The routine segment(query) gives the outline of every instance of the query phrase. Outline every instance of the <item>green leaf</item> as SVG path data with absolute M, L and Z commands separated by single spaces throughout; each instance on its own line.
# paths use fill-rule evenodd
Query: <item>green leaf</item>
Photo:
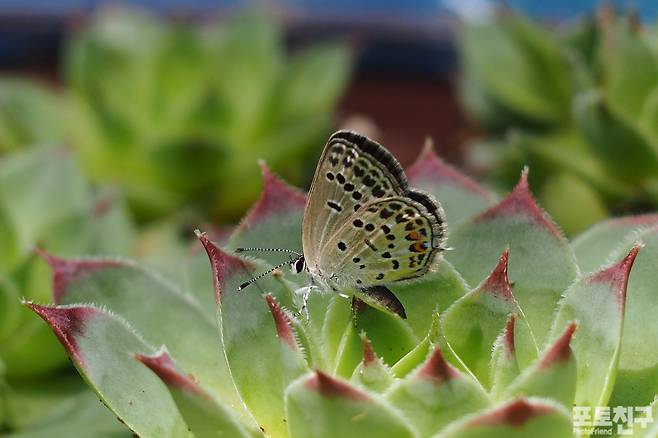
M 576 326 L 573 322 L 566 328 L 564 333 L 541 356 L 537 363 L 525 370 L 507 389 L 502 397 L 509 398 L 521 395 L 526 396 L 545 397 L 559 402 L 565 406 L 572 406 L 576 390 L 576 381 L 577 366 L 569 345 Z
M 250 268 L 264 269 L 263 263 L 251 263 L 227 254 L 218 248 L 201 233 L 200 239 L 208 253 L 215 278 L 215 289 L 221 337 L 232 377 L 243 401 L 260 427 L 264 429 L 266 434 L 283 437 L 288 436 L 283 401 L 284 391 L 288 384 L 306 370 L 304 359 L 291 326 L 291 316 L 272 303 L 276 302 L 292 306 L 291 290 L 283 281 L 275 276 L 264 277 L 254 288 L 261 290 L 238 291 L 238 286 L 242 283 Z M 268 295 L 263 297 L 265 290 Z
M 651 214 L 643 215 L 612 218 L 597 224 L 575 238 L 571 244 L 580 268 L 582 272 L 587 273 L 593 272 L 597 270 L 610 259 L 611 254 L 619 247 L 620 243 L 628 240 L 631 235 L 635 235 L 637 230 L 658 225 L 658 215 Z
M 595 151 L 602 162 L 613 175 L 627 181 L 636 182 L 656 174 L 658 170 L 658 146 L 655 144 L 634 126 L 617 115 L 601 97 L 598 92 L 591 91 L 579 94 L 576 99 L 574 105 L 574 118 L 593 151 Z
M 648 407 L 649 412 L 642 414 L 642 420 L 636 419 L 633 429 L 633 436 L 640 438 L 654 438 L 658 437 L 658 421 L 655 420 L 658 418 L 658 399 L 654 399 L 652 403 Z M 651 421 L 647 420 L 651 417 Z
M 394 376 L 391 370 L 375 353 L 370 342 L 362 332 L 361 338 L 363 345 L 363 360 L 355 369 L 351 378 L 351 382 L 357 384 L 370 391 L 381 393 L 389 387 L 394 381 Z
M 443 315 L 441 322 L 444 335 L 454 353 L 458 355 L 469 369 L 485 387 L 490 388 L 490 354 L 494 342 L 505 325 L 509 314 L 521 314 L 519 306 L 514 297 L 507 275 L 509 251 L 505 250 L 490 275 L 477 287 L 455 302 Z M 536 345 L 524 346 L 526 352 L 536 355 Z M 527 336 L 526 341 L 533 342 Z
M 228 247 L 232 249 L 239 247 L 247 248 L 252 247 L 283 248 L 301 252 L 301 226 L 304 208 L 306 204 L 306 198 L 303 193 L 285 183 L 269 171 L 269 169 L 261 162 L 261 168 L 263 175 L 263 191 L 260 198 L 247 214 L 229 240 Z M 258 252 L 254 254 L 272 265 L 277 265 L 282 261 L 280 253 Z
M 520 398 L 513 401 L 502 404 L 488 410 L 455 422 L 449 426 L 436 437 L 447 438 L 474 438 L 493 437 L 519 438 L 528 437 L 539 438 L 572 437 L 572 419 L 570 413 L 562 406 L 550 400 L 531 398 Z
M 571 344 L 577 365 L 577 389 L 574 404 L 581 406 L 606 406 L 613 388 L 620 353 L 628 277 L 640 247 L 636 245 L 628 255 L 619 262 L 612 266 L 578 280 L 565 292 L 556 316 L 550 339 L 556 339 L 573 320 L 579 325 L 579 331 Z
M 487 407 L 490 403 L 489 397 L 481 386 L 470 377 L 462 374 L 445 361 L 439 348 L 436 348 L 427 361 L 416 371 L 394 385 L 385 395 L 386 399 L 404 415 L 416 428 L 420 436 L 430 436 L 441 430 L 448 423 L 461 417 Z
M 510 253 L 508 275 L 515 296 L 539 346 L 544 341 L 552 323 L 552 313 L 562 292 L 573 282 L 577 271 L 574 256 L 566 240 L 547 215 L 537 206 L 529 191 L 526 172 L 524 172 L 518 185 L 504 200 L 467 222 L 453 231 L 451 245 L 455 249 L 446 253 L 446 257 L 469 284 L 478 284 L 484 279 L 505 247 L 509 247 Z M 521 367 L 534 357 L 519 357 Z
M 410 184 L 416 188 L 427 191 L 439 201 L 446 215 L 448 235 L 452 228 L 490 206 L 496 201 L 496 196 L 473 181 L 451 166 L 447 164 L 436 155 L 432 142 L 428 141 L 424 146 L 423 150 L 414 163 L 406 171 Z
M 606 29 L 605 38 L 601 51 L 604 64 L 606 101 L 631 121 L 637 120 L 643 110 L 647 97 L 658 84 L 658 64 L 655 56 L 644 39 L 644 35 L 639 29 L 635 29 L 629 20 L 620 19 Z
M 520 373 L 516 355 L 515 342 L 515 328 L 517 317 L 514 313 L 508 317 L 505 327 L 500 334 L 494 343 L 491 358 L 490 368 L 491 394 L 492 398 L 497 399 L 501 398 L 502 394 L 510 384 Z
M 72 361 L 83 377 L 106 405 L 135 433 L 142 436 L 184 437 L 191 436 L 166 388 L 158 378 L 132 357 L 136 353 L 148 354 L 153 350 L 125 321 L 112 314 L 88 305 L 57 306 L 49 307 L 26 302 L 27 306 L 44 319 L 58 337 L 67 350 Z
M 165 349 L 162 349 L 152 356 L 137 355 L 137 359 L 151 369 L 163 382 L 167 387 L 181 414 L 196 438 L 208 438 L 225 436 L 246 438 L 258 436 L 263 436 L 256 429 L 250 430 L 246 429 L 223 403 L 216 399 L 189 376 L 179 370 Z
M 632 236 L 632 240 L 642 242 L 643 246 L 636 259 L 629 279 L 618 371 L 613 397 L 615 403 L 626 405 L 644 405 L 650 403 L 658 392 L 658 324 L 655 317 L 658 307 L 656 295 L 658 280 L 655 265 L 658 255 L 658 230 L 655 226 Z M 616 259 L 622 257 L 630 245 L 625 243 L 610 255 Z
M 233 385 L 230 373 L 218 339 L 215 320 L 202 311 L 198 302 L 186 295 L 173 284 L 130 262 L 109 259 L 94 259 L 66 260 L 48 256 L 47 259 L 53 270 L 53 295 L 55 303 L 64 304 L 92 302 L 120 315 L 135 328 L 149 345 L 166 345 L 180 366 L 197 377 L 203 385 L 220 397 L 245 420 L 249 418 Z M 185 336 L 181 336 L 181 327 L 185 327 Z
M 340 436 L 345 438 L 369 436 L 398 438 L 413 437 L 417 434 L 407 425 L 407 421 L 385 401 L 379 397 L 362 391 L 341 380 L 336 379 L 320 371 L 316 371 L 301 378 L 291 384 L 286 391 L 286 410 L 290 435 L 293 438 L 319 438 Z

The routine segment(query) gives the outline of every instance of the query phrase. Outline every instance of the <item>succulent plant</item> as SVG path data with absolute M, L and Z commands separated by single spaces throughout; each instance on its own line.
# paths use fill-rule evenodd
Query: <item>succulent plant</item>
M 407 172 L 411 184 L 434 194 L 443 204 L 448 224 L 448 250 L 436 270 L 413 282 L 391 287 L 406 309 L 407 319 L 366 306 L 352 307 L 350 301 L 328 290 L 311 293 L 306 311 L 300 312 L 302 298 L 298 291 L 309 279 L 280 271 L 258 282 L 258 287 L 237 292 L 237 285 L 280 260 L 272 253 L 260 258 L 239 258 L 232 249 L 265 244 L 293 249 L 301 248 L 301 224 L 305 194 L 283 182 L 263 166 L 263 194 L 223 247 L 199 232 L 200 247 L 179 263 L 187 274 L 176 284 L 129 260 L 45 256 L 53 271 L 53 305 L 24 302 L 52 328 L 85 381 L 113 413 L 138 436 L 326 437 L 572 436 L 571 406 L 649 406 L 658 391 L 658 334 L 655 265 L 658 255 L 658 216 L 627 217 L 603 222 L 570 243 L 530 194 L 526 170 L 514 190 L 501 200 L 437 158 L 428 147 Z M 655 436 L 654 422 L 636 435 Z
M 50 331 L 41 324 L 35 324 L 32 315 L 23 308 L 18 301 L 20 297 L 35 300 L 47 299 L 49 287 L 49 271 L 47 266 L 33 251 L 37 246 L 59 254 L 71 256 L 82 253 L 95 254 L 126 254 L 133 243 L 134 228 L 120 200 L 109 193 L 92 190 L 76 168 L 68 151 L 60 147 L 33 148 L 2 156 L 0 163 L 0 365 L 0 434 L 9 427 L 13 430 L 21 429 L 47 414 L 63 399 L 80 391 L 81 387 L 75 380 L 68 379 L 68 386 L 58 379 L 35 380 L 56 372 L 65 366 L 67 357 Z
M 315 45 L 289 55 L 285 53 L 282 30 L 276 20 L 254 13 L 197 28 L 167 21 L 144 11 L 122 8 L 107 8 L 99 13 L 89 25 L 75 34 L 68 46 L 66 61 L 66 76 L 71 94 L 70 126 L 74 145 L 90 177 L 97 182 L 117 184 L 124 189 L 133 210 L 142 221 L 160 218 L 181 209 L 188 209 L 195 219 L 213 218 L 225 221 L 237 220 L 258 195 L 258 175 L 252 164 L 257 158 L 265 158 L 278 171 L 297 181 L 303 180 L 303 163 L 312 146 L 321 142 L 329 130 L 333 109 L 347 82 L 350 56 L 345 46 L 334 44 Z
M 510 187 L 523 164 L 529 164 L 533 167 L 532 181 L 541 202 L 569 235 L 574 235 L 610 214 L 632 211 L 642 212 L 658 205 L 655 193 L 658 158 L 658 139 L 655 120 L 658 87 L 657 36 L 653 25 L 640 26 L 632 16 L 618 16 L 603 6 L 596 17 L 586 19 L 576 25 L 564 25 L 551 28 L 530 21 L 514 13 L 505 13 L 488 23 L 464 25 L 459 36 L 459 49 L 463 73 L 460 83 L 462 101 L 469 114 L 491 134 L 477 143 L 470 158 L 474 165 L 487 168 L 498 185 Z

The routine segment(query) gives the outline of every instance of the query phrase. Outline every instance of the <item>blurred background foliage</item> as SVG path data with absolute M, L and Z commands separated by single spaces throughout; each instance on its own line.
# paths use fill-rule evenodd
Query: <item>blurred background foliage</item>
M 610 7 L 601 6 L 596 13 L 578 23 L 559 27 L 543 25 L 511 12 L 501 13 L 492 23 L 463 25 L 457 39 L 462 70 L 459 87 L 462 102 L 468 113 L 486 132 L 484 139 L 478 140 L 469 153 L 470 165 L 488 173 L 493 184 L 509 188 L 517 178 L 519 168 L 525 165 L 531 166 L 530 177 L 541 203 L 568 234 L 572 235 L 608 215 L 651 210 L 658 206 L 658 118 L 658 36 L 654 25 L 642 26 L 632 13 L 617 14 Z

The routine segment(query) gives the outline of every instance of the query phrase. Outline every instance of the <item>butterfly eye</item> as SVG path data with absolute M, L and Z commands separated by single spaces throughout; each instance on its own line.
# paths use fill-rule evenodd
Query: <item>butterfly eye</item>
M 305 262 L 304 257 L 300 257 L 299 259 L 295 260 L 292 266 L 293 271 L 298 274 L 302 272 L 305 268 Z

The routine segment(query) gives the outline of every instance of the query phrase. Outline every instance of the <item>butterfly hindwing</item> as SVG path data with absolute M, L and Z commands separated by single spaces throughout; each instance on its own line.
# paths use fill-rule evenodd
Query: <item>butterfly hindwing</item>
M 350 131 L 339 131 L 330 137 L 318 164 L 310 191 L 307 205 L 304 214 L 302 240 L 307 263 L 315 265 L 325 244 L 348 219 L 353 214 L 367 204 L 375 200 L 404 194 L 408 188 L 407 180 L 401 167 L 392 155 L 380 145 L 364 137 Z
M 371 201 L 349 217 L 338 231 L 323 248 L 320 257 L 322 264 L 321 269 L 326 272 L 337 273 L 347 282 L 354 282 L 354 286 L 361 287 L 389 284 L 393 282 L 419 277 L 427 272 L 445 243 L 444 216 L 438 204 L 426 193 L 410 190 L 403 196 L 397 196 Z

